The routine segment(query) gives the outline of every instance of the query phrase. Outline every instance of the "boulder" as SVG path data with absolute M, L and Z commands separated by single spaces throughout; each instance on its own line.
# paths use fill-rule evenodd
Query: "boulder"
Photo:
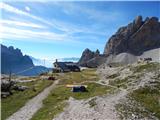
M 14 90 L 19 91 L 23 91 L 27 89 L 29 89 L 29 87 L 25 86 L 19 86 L 15 85 L 13 88 Z
M 9 93 L 9 95 L 12 94 L 11 90 L 15 83 L 14 81 L 8 80 L 1 80 L 1 93 L 2 91 L 1 96 L 3 92 L 4 93 L 8 93 L 7 94 Z

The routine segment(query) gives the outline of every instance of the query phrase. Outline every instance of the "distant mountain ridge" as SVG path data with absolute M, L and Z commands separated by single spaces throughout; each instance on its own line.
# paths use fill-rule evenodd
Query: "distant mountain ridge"
M 24 55 L 23 55 L 20 49 L 15 49 L 12 47 L 13 46 L 7 47 L 3 45 L 1 45 L 1 72 L 3 73 L 7 73 L 8 75 L 11 71 L 13 73 L 21 71 L 25 69 L 27 69 L 33 67 L 34 65 L 32 61 L 29 57 L 30 56 Z
M 15 50 L 13 46 L 7 47 L 1 44 L 1 73 L 4 74 L 9 74 L 11 72 L 12 74 L 19 75 L 32 76 L 40 74 L 40 73 L 48 71 L 49 69 L 45 67 L 41 66 L 35 66 L 33 63 L 31 58 L 27 55 L 23 55 L 20 49 L 16 48 Z

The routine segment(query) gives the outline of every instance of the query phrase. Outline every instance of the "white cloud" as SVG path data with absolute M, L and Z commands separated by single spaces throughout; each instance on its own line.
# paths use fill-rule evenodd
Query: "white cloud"
M 82 5 L 71 2 L 55 2 L 51 3 L 62 8 L 64 12 L 65 13 L 69 15 L 79 15 L 76 13 L 81 13 L 87 15 L 89 19 L 90 19 L 102 22 L 107 22 L 117 20 L 117 18 L 122 17 L 123 14 L 119 11 L 104 11 L 106 12 L 99 10 L 95 9 L 86 7 L 87 6 L 82 6 Z
M 10 12 L 13 13 L 20 15 L 23 15 L 31 18 L 37 20 L 41 22 L 49 25 L 53 25 L 53 24 L 41 18 L 26 12 L 18 9 L 9 5 L 5 3 L 1 2 L 0 4 L 0 8 Z
M 17 26 L 29 27 L 36 28 L 46 28 L 46 26 L 44 26 L 32 23 L 33 22 L 23 22 L 19 21 L 7 20 L 2 19 L 1 21 L 0 19 L 0 24 L 3 25 L 9 25 L 14 26 L 12 25 Z
M 48 32 L 42 31 L 41 32 L 30 30 L 18 29 L 5 26 L 1 26 L 1 37 L 4 38 L 10 38 L 11 36 L 15 38 L 18 38 L 16 37 L 21 38 L 19 37 L 24 38 L 30 38 L 31 40 L 40 39 L 48 40 L 57 41 L 61 41 L 65 40 L 66 36 L 67 35 L 61 34 L 57 34 L 52 32 Z
M 65 32 L 68 34 L 71 34 L 69 35 L 76 33 L 81 33 L 90 34 L 101 35 L 105 35 L 105 33 L 100 31 L 98 31 L 95 29 L 93 29 L 86 27 L 78 25 L 76 25 L 69 23 L 58 20 L 53 19 L 51 20 L 53 24 L 54 23 L 56 27 Z M 98 27 L 97 25 L 96 27 Z
M 57 21 L 58 20 L 54 20 L 51 22 L 47 21 L 41 18 L 26 12 L 18 9 L 9 5 L 5 3 L 0 3 L 0 8 L 10 12 L 13 13 L 15 13 L 19 15 L 23 15 L 39 21 L 46 24 L 51 26 L 57 29 L 67 32 L 72 31 L 72 29 L 68 29 L 68 27 L 64 27 L 63 24 L 64 26 L 63 22 Z
M 25 10 L 29 12 L 30 12 L 30 8 L 27 6 L 25 6 Z
M 14 21 L 6 20 L 8 21 L 2 20 L 0 21 L 8 26 L 4 25 L 1 28 L 1 38 L 4 39 L 10 39 L 10 38 L 18 40 L 28 40 L 40 42 L 64 42 L 78 44 L 89 44 L 87 43 L 82 41 L 78 41 L 81 39 L 72 35 L 75 33 L 79 33 L 79 32 L 83 33 L 87 34 L 85 33 L 104 35 L 104 33 L 100 32 L 98 32 L 95 30 L 87 28 L 88 27 L 79 26 L 69 23 L 64 22 L 59 20 L 53 19 L 50 21 L 44 20 L 43 18 L 39 17 L 27 12 L 23 11 L 5 3 L 0 3 L 0 8 L 1 8 L 12 13 L 14 13 L 18 15 L 24 15 L 26 18 L 26 16 L 35 20 L 37 20 L 45 24 L 50 25 L 47 27 L 55 28 L 59 30 L 64 31 L 64 33 L 62 34 L 55 33 L 49 30 L 45 29 L 40 29 L 47 25 L 42 26 L 37 24 L 35 24 L 30 22 L 29 24 L 25 22 Z M 36 31 L 32 29 L 29 30 L 25 28 L 26 27 L 30 27 L 37 28 Z M 12 25 L 23 26 L 24 28 L 22 29 L 21 27 L 21 29 L 14 26 Z M 90 45 L 97 45 L 97 43 L 90 43 Z M 89 39 L 88 37 L 87 39 Z
M 18 9 L 9 5 L 5 3 L 0 3 L 0 8 L 2 8 L 10 12 L 15 13 L 19 15 L 23 15 L 39 21 L 50 26 L 59 30 L 62 31 L 66 32 L 67 34 L 71 34 L 79 32 L 91 33 L 100 34 L 98 35 L 103 35 L 105 34 L 101 32 L 97 32 L 96 30 L 90 28 L 90 29 L 87 27 L 79 26 L 72 24 L 64 22 L 59 20 L 53 19 L 50 21 L 44 20 L 44 19 L 39 17 L 26 12 Z M 79 11 L 80 9 L 77 5 L 75 8 L 72 4 L 68 4 L 68 2 L 65 7 L 67 7 L 66 10 L 68 9 L 69 10 L 75 11 L 76 13 L 75 9 L 77 8 Z M 55 5 L 59 5 L 61 3 L 53 2 Z M 63 7 L 63 4 L 62 5 Z M 72 9 L 73 7 L 73 10 Z
M 2 39 L 3 40 L 12 38 L 13 40 L 17 39 L 16 40 L 24 41 L 28 40 L 27 41 L 47 43 L 54 43 L 69 44 L 71 46 L 88 45 L 88 43 L 88 42 L 76 40 L 78 39 L 75 37 L 70 36 L 66 34 L 58 34 L 51 32 L 37 31 L 27 30 L 12 28 L 4 26 L 1 26 L 0 33 L 0 39 Z M 90 43 L 89 44 L 91 46 L 103 46 L 103 44 L 95 43 L 96 42 L 92 42 Z

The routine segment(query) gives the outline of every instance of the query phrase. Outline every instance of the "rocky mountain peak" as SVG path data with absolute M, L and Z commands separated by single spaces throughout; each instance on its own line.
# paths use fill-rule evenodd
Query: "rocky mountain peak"
M 100 54 L 100 51 L 97 49 L 95 53 L 98 55 Z
M 14 47 L 13 46 L 9 46 L 8 49 L 12 51 L 13 49 L 14 51 Z
M 95 57 L 99 56 L 100 54 L 99 50 L 97 49 L 95 52 L 90 50 L 91 49 L 86 48 L 83 52 L 81 57 L 78 63 L 80 64 L 78 65 L 85 66 L 86 61 L 88 61 Z
M 150 17 L 152 18 L 147 17 L 144 22 L 142 16 L 137 16 L 133 22 L 132 22 L 126 26 L 119 28 L 119 30 L 113 35 L 111 37 L 108 41 L 106 45 L 104 50 L 104 54 L 108 56 L 108 55 L 112 54 L 116 55 L 120 53 L 127 52 L 135 55 L 139 55 L 148 50 L 160 47 L 160 22 L 159 22 L 157 17 Z
M 144 21 L 141 20 L 143 19 L 142 16 L 137 16 L 134 21 L 135 21 L 135 24 L 140 24 Z
M 86 48 L 83 53 L 85 54 L 88 53 L 92 53 L 92 51 L 90 49 Z

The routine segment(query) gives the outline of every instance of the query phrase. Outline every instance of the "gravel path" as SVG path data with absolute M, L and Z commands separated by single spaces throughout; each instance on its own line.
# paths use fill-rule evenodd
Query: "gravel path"
M 36 81 L 36 79 L 26 80 L 15 79 L 12 81 L 17 82 L 23 83 Z
M 26 105 L 19 110 L 8 118 L 7 120 L 27 120 L 31 119 L 34 114 L 41 108 L 43 104 L 42 101 L 47 97 L 50 92 L 56 85 L 56 83 L 57 85 L 59 81 L 58 80 L 56 81 L 50 86 L 45 89 L 40 93 L 36 96 L 27 102 Z
M 119 119 L 116 112 L 115 107 L 115 106 L 119 101 L 120 100 L 126 96 L 127 92 L 128 91 L 121 91 L 116 94 L 112 95 L 108 95 L 103 97 L 97 97 L 91 98 L 87 100 L 75 100 L 74 98 L 70 98 L 68 102 L 69 106 L 60 114 L 55 118 L 52 120 L 119 120 Z M 93 100 L 91 99 L 94 99 L 96 104 L 95 106 L 91 107 L 90 106 L 89 101 Z

